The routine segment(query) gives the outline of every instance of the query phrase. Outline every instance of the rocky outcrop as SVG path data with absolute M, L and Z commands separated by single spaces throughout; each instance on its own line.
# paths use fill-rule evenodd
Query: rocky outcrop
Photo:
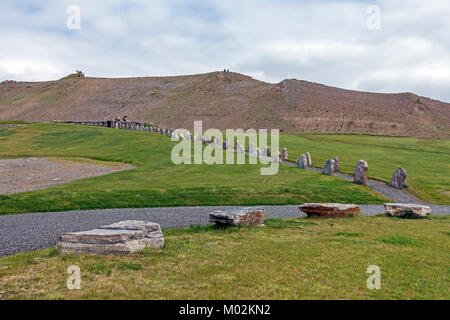
M 399 189 L 403 189 L 407 187 L 406 178 L 406 171 L 404 168 L 398 167 L 400 168 L 397 168 L 389 184 L 390 185 L 395 188 Z
M 425 218 L 433 212 L 430 207 L 421 205 L 413 204 L 389 203 L 384 205 L 388 215 L 390 216 L 409 219 L 416 219 Z
M 367 186 L 368 176 L 368 164 L 365 160 L 361 160 L 356 164 L 353 175 L 353 179 L 354 183 L 362 185 Z
M 304 212 L 309 216 L 320 217 L 342 217 L 355 216 L 360 214 L 360 207 L 356 205 L 352 204 L 327 203 L 326 203 L 308 203 L 300 206 L 299 209 Z
M 100 227 L 93 230 L 60 234 L 57 246 L 62 253 L 79 254 L 109 254 L 113 253 L 120 254 L 128 254 L 142 250 L 148 247 L 155 248 L 162 248 L 164 244 L 164 237 L 160 225 L 152 222 L 138 221 L 131 220 L 129 221 L 124 221 L 109 225 Z
M 219 210 L 213 212 L 209 214 L 209 221 L 215 224 L 220 227 L 229 226 L 236 226 L 240 225 L 245 226 L 255 226 L 263 224 L 266 218 L 266 213 L 264 209 L 258 208 L 246 208 L 240 209 L 227 211 Z

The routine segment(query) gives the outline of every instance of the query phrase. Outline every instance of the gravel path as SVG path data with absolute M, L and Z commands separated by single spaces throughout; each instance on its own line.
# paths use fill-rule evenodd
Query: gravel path
M 21 214 L 0 216 L 0 256 L 9 255 L 19 252 L 28 251 L 50 247 L 56 244 L 58 234 L 65 232 L 73 232 L 87 230 L 103 225 L 125 220 L 135 220 L 150 221 L 158 223 L 164 228 L 183 227 L 208 224 L 208 214 L 213 211 L 224 207 L 177 207 L 173 208 L 152 208 L 130 209 L 113 209 L 78 211 Z M 305 214 L 299 211 L 298 206 L 292 205 L 288 206 L 261 206 L 266 209 L 268 218 L 278 217 L 282 218 L 304 216 Z M 373 215 L 385 212 L 383 205 L 361 205 L 362 215 Z M 450 214 L 450 206 L 431 206 L 434 214 Z M 239 208 L 237 207 L 226 207 L 227 208 Z
M 413 203 L 415 204 L 430 205 L 407 192 L 403 190 L 397 189 L 392 187 L 386 183 L 376 180 L 372 179 L 368 179 L 368 183 L 367 187 L 372 189 L 382 194 L 386 197 L 394 202 L 399 203 Z M 353 181 L 353 175 L 342 173 L 337 172 L 332 175 L 346 180 Z M 307 169 L 317 172 L 322 173 L 323 169 L 312 167 Z M 288 165 L 296 168 L 296 164 L 289 162 L 284 162 L 282 163 Z

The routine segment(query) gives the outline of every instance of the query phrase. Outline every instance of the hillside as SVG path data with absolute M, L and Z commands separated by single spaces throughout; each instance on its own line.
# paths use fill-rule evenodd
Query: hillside
M 247 76 L 235 73 L 214 72 L 205 74 L 186 76 L 111 79 L 103 78 L 78 78 L 67 77 L 57 81 L 39 82 L 21 82 L 5 81 L 0 84 L 0 120 L 48 121 L 53 120 L 103 120 L 126 114 L 130 120 L 146 121 L 170 128 L 193 128 L 193 120 L 203 120 L 204 128 L 278 128 L 290 133 L 332 132 L 368 133 L 420 137 L 450 138 L 450 104 L 408 93 L 388 94 L 372 93 L 341 89 L 300 80 L 284 80 L 277 84 L 262 82 Z

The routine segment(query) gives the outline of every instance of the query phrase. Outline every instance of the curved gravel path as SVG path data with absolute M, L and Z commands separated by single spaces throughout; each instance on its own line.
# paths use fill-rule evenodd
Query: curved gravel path
M 396 203 L 412 203 L 416 204 L 429 205 L 429 204 L 425 202 L 414 196 L 406 191 L 398 189 L 392 187 L 386 183 L 376 180 L 369 178 L 367 187 L 382 194 L 389 199 Z M 337 172 L 332 175 L 346 180 L 353 181 L 353 175 Z M 314 167 L 311 167 L 306 170 L 311 170 L 317 172 L 322 173 L 322 169 Z M 281 163 L 294 167 L 296 167 L 295 163 L 285 161 Z
M 224 207 L 174 207 L 176 208 L 151 208 L 129 209 L 112 209 L 76 211 L 20 214 L 0 216 L 0 256 L 9 255 L 19 252 L 28 251 L 54 246 L 60 233 L 69 232 L 74 232 L 93 229 L 99 226 L 126 220 L 139 220 L 159 223 L 163 228 L 184 227 L 192 225 L 203 225 L 208 224 L 208 214 L 213 211 Z M 305 216 L 294 204 L 287 206 L 260 206 L 266 209 L 267 218 L 281 218 Z M 373 215 L 385 212 L 383 205 L 361 205 L 361 215 Z M 431 206 L 434 214 L 450 214 L 450 206 Z M 239 208 L 237 207 L 226 207 L 224 208 Z

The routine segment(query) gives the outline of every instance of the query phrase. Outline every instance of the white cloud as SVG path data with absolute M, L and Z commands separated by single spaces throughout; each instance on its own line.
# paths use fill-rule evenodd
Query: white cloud
M 450 18 L 450 2 L 446 0 L 349 1 L 239 0 L 216 1 L 158 0 L 145 1 L 89 0 L 45 2 L 38 7 L 33 2 L 8 0 L 0 3 L 0 38 L 3 44 L 0 48 L 0 79 L 33 80 L 48 80 L 62 77 L 77 68 L 84 70 L 87 75 L 115 77 L 188 74 L 206 72 L 226 68 L 251 75 L 261 80 L 277 82 L 287 78 L 297 78 L 345 88 L 372 91 L 395 92 L 409 91 L 450 102 Z M 82 29 L 70 31 L 66 29 L 66 9 L 72 3 L 81 7 Z M 369 30 L 366 26 L 366 8 L 373 3 L 381 8 L 381 30 Z

